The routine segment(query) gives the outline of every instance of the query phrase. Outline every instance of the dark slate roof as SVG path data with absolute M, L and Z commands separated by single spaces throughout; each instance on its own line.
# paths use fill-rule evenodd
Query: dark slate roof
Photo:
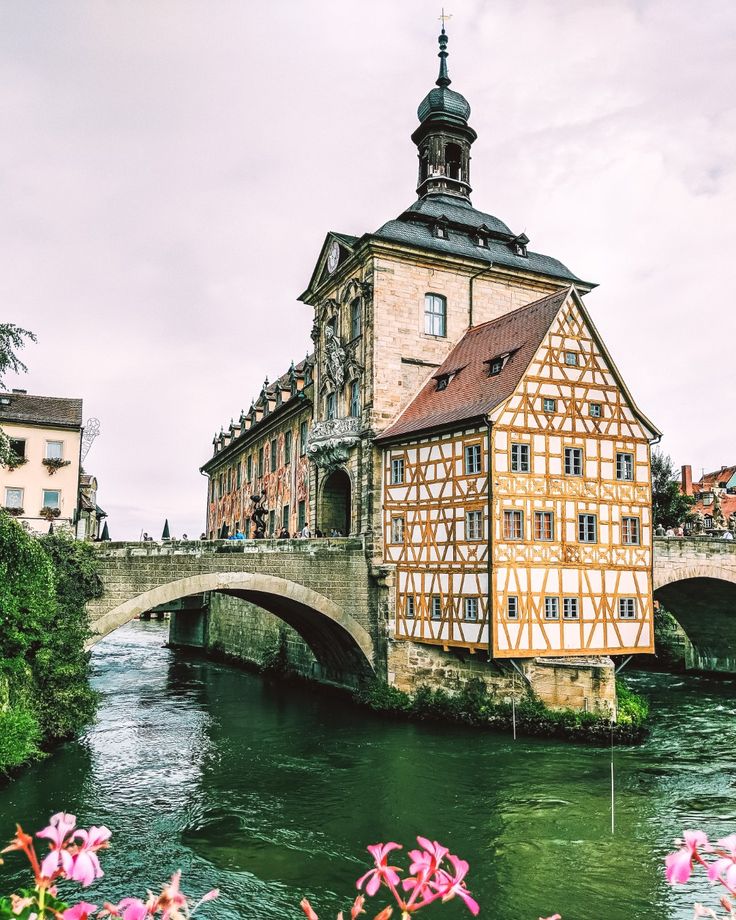
M 80 428 L 82 424 L 82 399 L 61 398 L 29 395 L 25 393 L 6 392 L 0 394 L 0 426 L 4 422 L 13 422 L 62 427 Z M 1 404 L 4 399 L 10 399 L 10 405 Z
M 468 201 L 448 195 L 427 195 L 414 203 L 397 218 L 386 223 L 375 232 L 375 237 L 451 255 L 455 255 L 571 281 L 581 281 L 565 265 L 555 258 L 530 251 L 525 257 L 516 254 L 513 244 L 516 237 L 502 221 L 492 215 L 476 210 Z M 484 224 L 489 232 L 488 247 L 477 246 L 474 232 Z M 447 240 L 433 235 L 433 226 L 440 217 L 447 220 Z
M 436 86 L 426 95 L 418 107 L 417 114 L 420 122 L 424 122 L 430 115 L 449 115 L 467 122 L 471 112 L 471 108 L 466 98 L 459 93 L 444 86 Z
M 491 321 L 469 329 L 428 382 L 395 422 L 375 440 L 381 441 L 447 427 L 473 419 L 481 419 L 512 395 L 562 305 L 570 293 L 570 287 L 553 294 Z M 510 353 L 510 357 L 499 374 L 489 377 L 489 360 Z M 437 378 L 447 374 L 454 374 L 445 390 L 437 390 Z

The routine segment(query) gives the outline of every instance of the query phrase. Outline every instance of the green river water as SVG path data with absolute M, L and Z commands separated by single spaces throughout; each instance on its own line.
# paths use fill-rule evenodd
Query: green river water
M 628 681 L 652 700 L 652 736 L 643 746 L 615 749 L 616 833 L 611 835 L 610 750 L 573 744 L 387 721 L 304 687 L 274 685 L 239 670 L 162 648 L 167 629 L 156 623 L 132 623 L 101 642 L 93 652 L 94 683 L 103 696 L 97 723 L 80 741 L 68 744 L 0 790 L 0 832 L 9 840 L 16 820 L 36 830 L 54 810 L 73 811 L 82 824 L 106 824 L 113 830 L 113 848 L 102 856 L 107 875 L 84 895 L 94 903 L 154 888 L 177 868 L 183 869 L 186 890 L 196 894 L 219 885 L 222 899 L 202 907 L 202 918 L 299 918 L 299 900 L 306 894 L 324 920 L 352 901 L 355 881 L 367 864 L 366 844 L 389 840 L 411 843 L 417 833 L 440 840 L 470 862 L 469 884 L 486 918 L 537 918 L 559 911 L 565 920 L 690 919 L 693 899 L 714 900 L 708 885 L 674 892 L 664 884 L 662 859 L 683 827 L 701 827 L 714 836 L 736 831 L 736 683 L 729 681 L 631 673 Z M 452 918 L 471 915 L 458 903 L 430 908 L 419 916 Z M 0 868 L 4 889 L 21 881 L 17 856 Z

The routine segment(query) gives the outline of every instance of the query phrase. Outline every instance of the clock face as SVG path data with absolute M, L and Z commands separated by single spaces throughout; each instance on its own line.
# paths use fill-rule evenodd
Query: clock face
M 333 241 L 328 252 L 327 263 L 327 268 L 330 273 L 333 273 L 338 264 L 340 253 L 338 242 Z

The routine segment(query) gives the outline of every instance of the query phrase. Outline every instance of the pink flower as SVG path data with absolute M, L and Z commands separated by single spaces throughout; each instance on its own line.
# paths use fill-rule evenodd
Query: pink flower
M 733 858 L 723 857 L 710 864 L 708 868 L 708 877 L 710 881 L 722 881 L 732 894 L 736 894 L 736 863 Z
M 111 832 L 105 827 L 93 827 L 88 831 L 80 829 L 75 832 L 74 837 L 82 841 L 78 848 L 77 852 L 73 857 L 73 865 L 70 871 L 66 870 L 68 877 L 78 882 L 84 887 L 89 886 L 95 879 L 104 876 L 96 853 L 99 849 L 107 847 Z
M 689 879 L 692 873 L 692 863 L 698 852 L 698 847 L 709 849 L 708 837 L 702 831 L 684 831 L 684 845 L 678 850 L 668 855 L 665 860 L 666 868 L 666 879 L 669 884 L 685 884 Z
M 426 838 L 418 836 L 417 840 L 423 851 L 414 850 L 409 852 L 412 863 L 409 870 L 411 875 L 415 875 L 428 869 L 431 873 L 437 869 L 449 851 L 446 847 L 441 846 L 437 841 L 431 842 Z
M 308 900 L 305 898 L 299 903 L 302 909 L 309 920 L 318 920 L 318 916 L 312 908 Z
M 732 834 L 717 841 L 716 846 L 720 849 L 726 850 L 730 852 L 732 856 L 736 857 L 736 834 Z
M 117 906 L 116 911 L 116 915 L 121 917 L 125 920 L 143 920 L 149 913 L 147 905 L 141 900 L 137 898 L 124 898 Z
M 556 913 L 550 917 L 546 918 L 539 918 L 539 920 L 562 920 L 561 915 L 560 915 Z
M 61 871 L 68 875 L 72 867 L 72 856 L 66 848 L 70 840 L 70 836 L 76 825 L 76 816 L 61 812 L 52 816 L 47 827 L 37 832 L 36 836 L 51 841 L 51 850 L 41 863 L 41 875 L 46 878 L 51 879 L 57 872 Z
M 351 908 L 350 917 L 351 915 L 351 920 L 355 920 L 360 914 L 365 912 L 363 908 L 365 901 L 365 897 L 359 894 L 356 898 Z
M 81 902 L 76 905 L 63 911 L 61 915 L 62 920 L 87 920 L 90 914 L 97 909 L 97 905 L 92 904 L 85 902 Z
M 374 858 L 375 868 L 369 871 L 358 880 L 356 884 L 358 889 L 362 889 L 364 882 L 366 892 L 370 897 L 376 894 L 383 880 L 390 888 L 394 888 L 399 881 L 399 877 L 396 871 L 397 867 L 387 865 L 388 854 L 393 850 L 402 848 L 398 843 L 392 842 L 385 844 L 376 844 L 367 848 Z
M 454 872 L 454 876 L 442 869 L 438 870 L 435 881 L 430 881 L 430 886 L 441 896 L 443 903 L 456 896 L 460 897 L 475 917 L 480 909 L 478 903 L 474 900 L 465 886 L 464 879 L 469 868 L 469 863 L 450 853 L 448 859 L 452 865 Z

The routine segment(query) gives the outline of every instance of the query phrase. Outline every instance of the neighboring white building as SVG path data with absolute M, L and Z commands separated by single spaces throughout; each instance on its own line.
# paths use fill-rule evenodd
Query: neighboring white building
M 0 393 L 0 426 L 10 440 L 15 462 L 0 468 L 0 501 L 7 511 L 25 523 L 36 533 L 48 532 L 50 523 L 54 521 L 54 527 L 73 528 L 78 516 L 80 485 L 80 459 L 82 428 L 82 400 L 30 395 L 24 389 Z

